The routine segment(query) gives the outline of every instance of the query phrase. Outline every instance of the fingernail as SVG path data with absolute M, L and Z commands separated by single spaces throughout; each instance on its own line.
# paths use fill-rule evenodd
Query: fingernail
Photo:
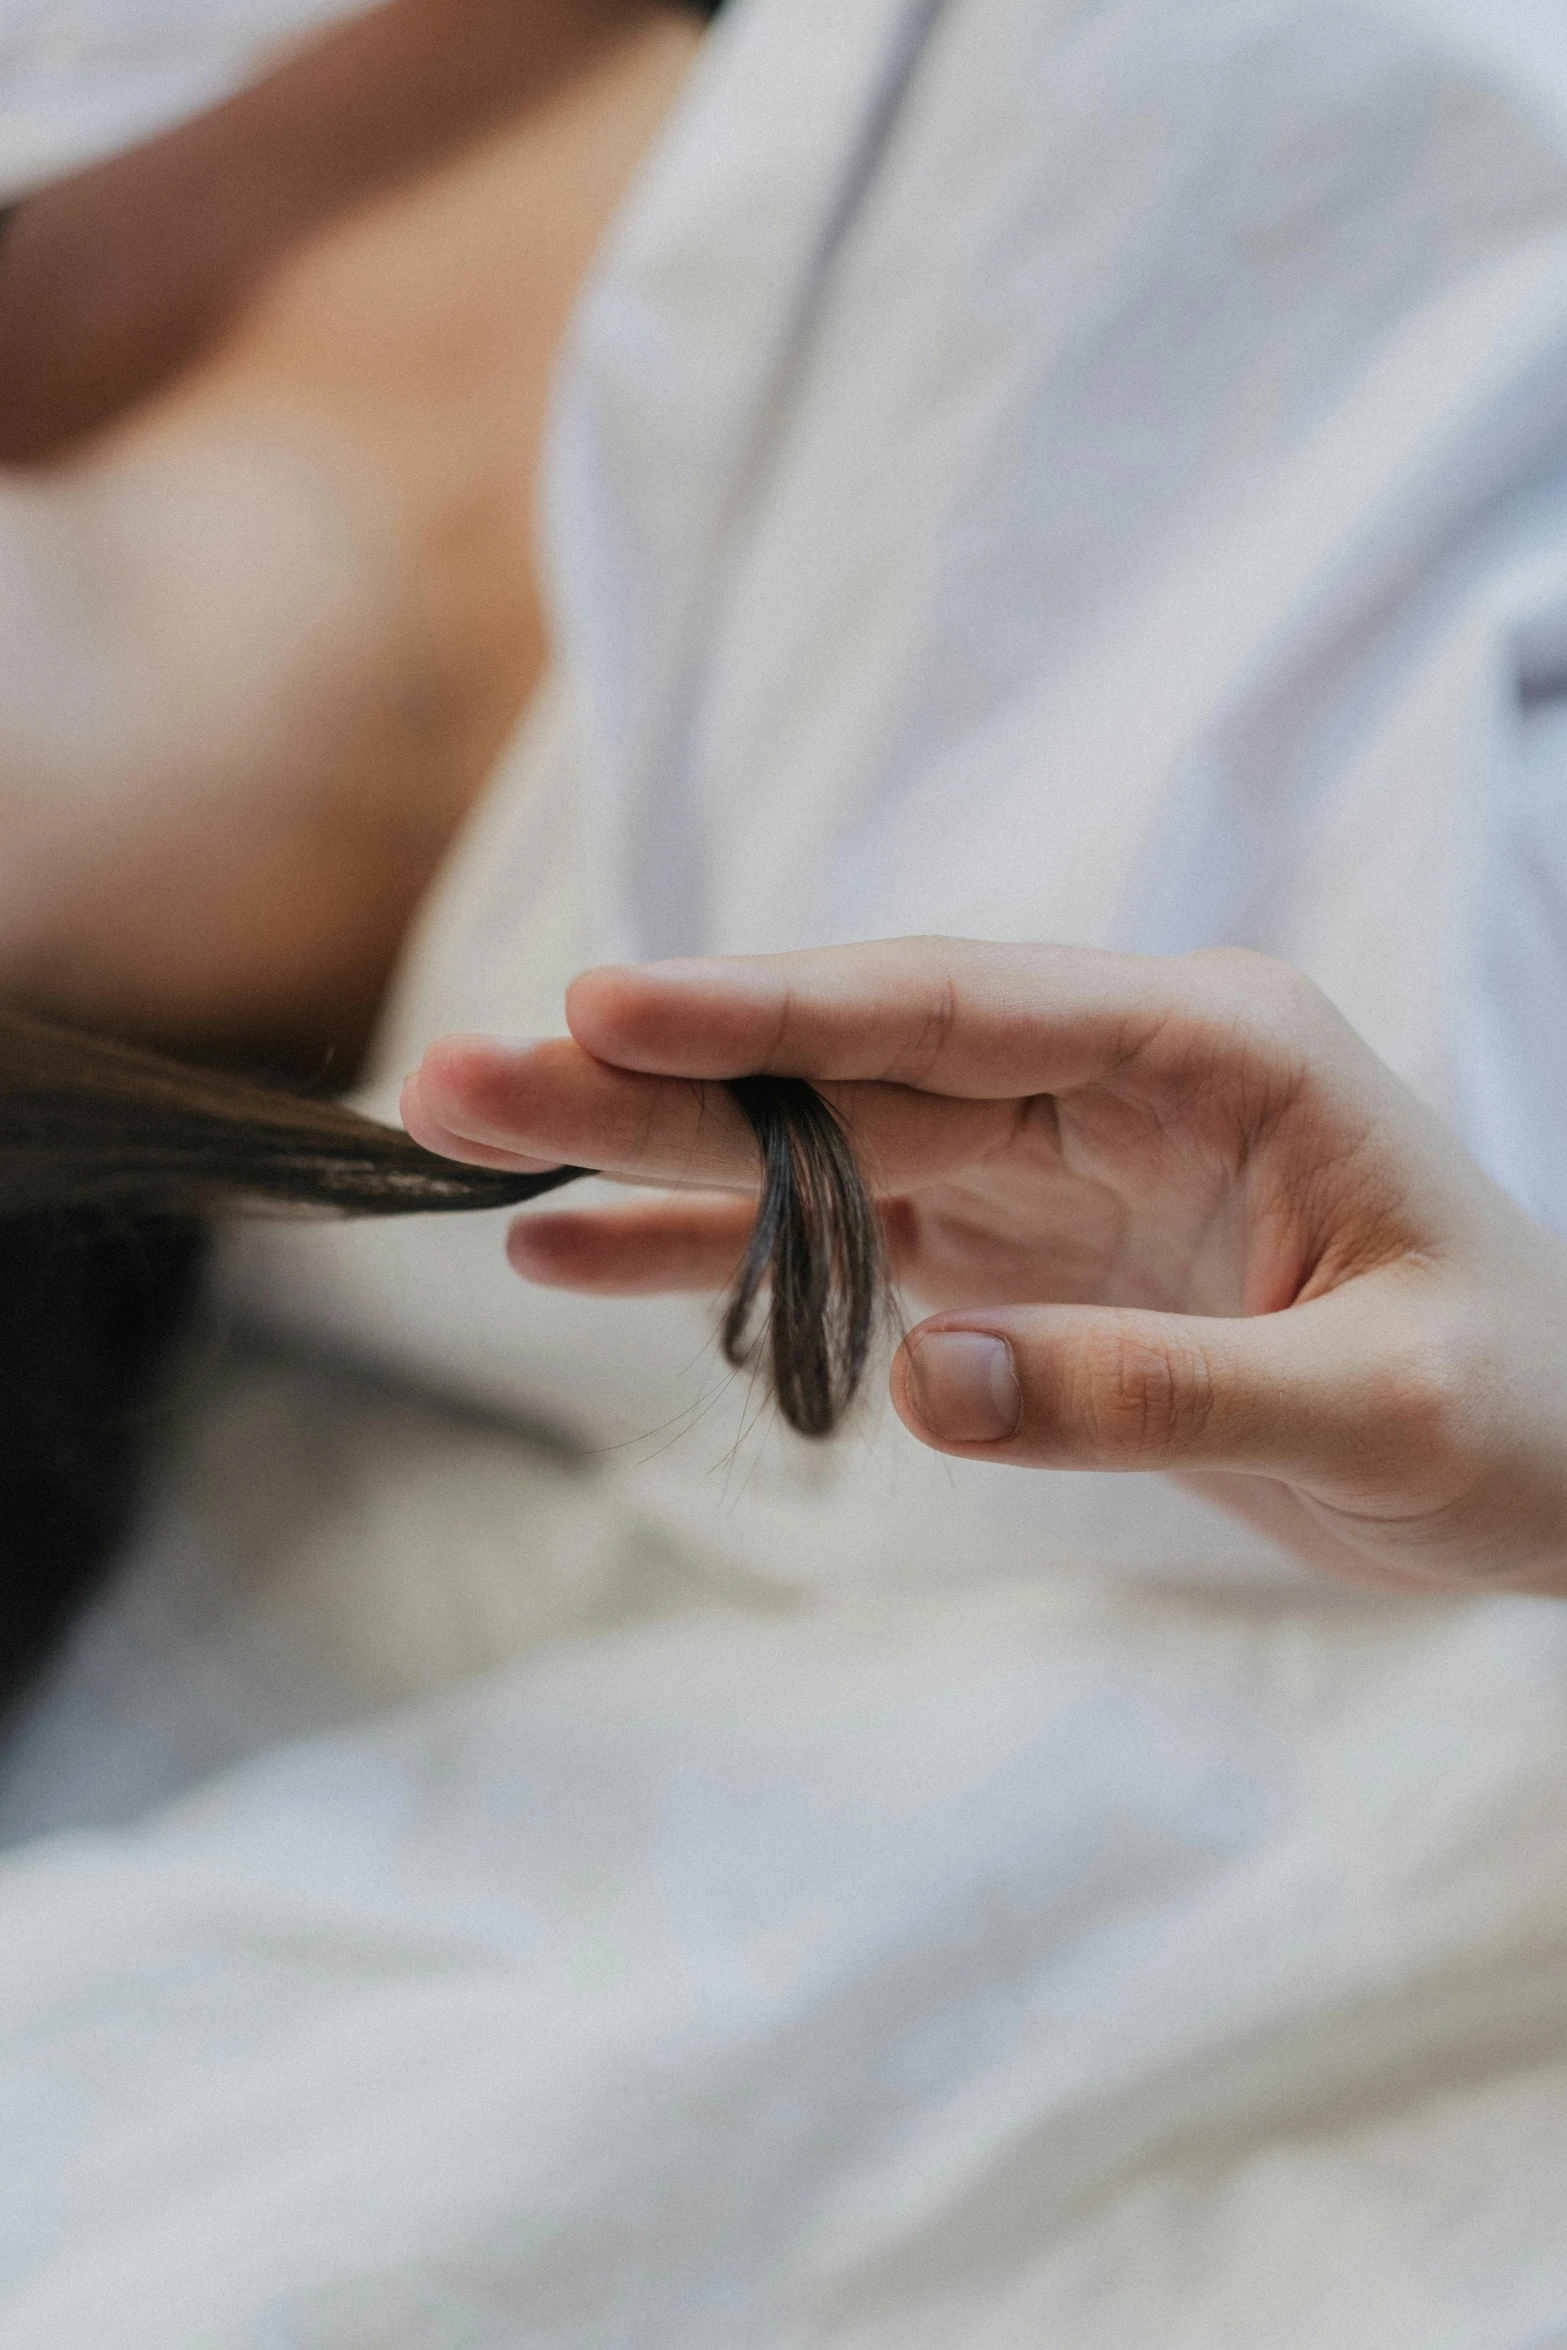
M 939 1331 L 920 1338 L 911 1350 L 910 1400 L 927 1432 L 947 1442 L 997 1441 L 1015 1435 L 1022 1415 L 1022 1397 L 1010 1346 L 1000 1338 L 976 1332 Z

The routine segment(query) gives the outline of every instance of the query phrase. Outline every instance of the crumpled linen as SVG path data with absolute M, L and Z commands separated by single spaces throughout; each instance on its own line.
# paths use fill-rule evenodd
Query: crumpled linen
M 965 2350 L 1546 2350 L 1567 2336 L 1567 1614 L 1550 1602 L 1377 1598 L 1320 1584 L 1156 1483 L 993 1474 L 935 1461 L 876 1418 L 825 1454 L 757 1430 L 690 1303 L 599 1306 L 511 1283 L 493 1220 L 250 1234 L 231 1256 L 227 1296 L 284 1356 L 235 1361 L 170 1464 L 156 1536 L 33 1705 L 0 1780 L 0 1817 L 36 1835 L 0 1868 L 0 2336 L 24 2350 L 146 2343 Z M 1567 40 L 1553 10 L 1412 0 L 1088 0 L 745 0 L 717 33 L 584 301 L 558 401 L 549 525 L 558 671 L 437 887 L 387 1013 L 371 1102 L 444 1027 L 553 1028 L 570 970 L 602 954 L 774 946 L 921 928 L 1172 947 L 1237 936 L 1297 959 L 1538 1212 L 1562 1221 L 1559 1092 L 1541 1061 L 1561 987 L 1559 693 L 1567 668 Z M 385 1399 L 285 1350 L 351 1353 L 401 1390 Z M 578 1469 L 547 1468 L 524 1427 L 546 1423 L 589 1449 Z M 199 1648 L 205 1711 L 180 1708 Z
M 1474 1609 L 1331 1599 L 1219 1609 L 1179 1586 L 1117 1598 L 1085 1579 L 995 1576 L 981 1590 L 783 1610 L 739 1593 L 539 1645 L 496 1678 L 377 1724 L 282 1748 L 128 1833 L 33 1844 L 0 1871 L 0 2114 L 5 2166 L 0 2313 L 14 2350 L 181 2344 L 701 2350 L 829 2344 L 863 2350 L 1012 2350 L 1061 2337 L 1094 2350 L 1177 2344 L 1240 2350 L 1539 2350 L 1558 2341 L 1567 2297 L 1562 2129 L 1563 1616 L 1541 1601 Z

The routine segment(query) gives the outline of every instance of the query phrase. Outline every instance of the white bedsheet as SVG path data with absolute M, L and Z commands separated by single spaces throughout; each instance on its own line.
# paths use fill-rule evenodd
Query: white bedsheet
M 1551 1603 L 1383 1601 L 1318 1585 L 1193 1503 L 1148 1482 L 990 1475 L 925 1456 L 878 1417 L 826 1454 L 753 1428 L 691 1305 L 592 1306 L 511 1283 L 492 1221 L 252 1235 L 233 1252 L 226 1293 L 275 1352 L 233 1357 L 179 1439 L 138 1556 L 39 1698 L 0 1775 L 0 1820 L 24 1843 L 0 1867 L 0 2336 L 19 2350 L 106 2345 L 734 2350 L 1544 2350 L 1567 2342 L 1567 1616 Z M 554 1027 L 569 971 L 604 952 L 772 945 L 924 927 L 1166 945 L 1237 936 L 1293 954 L 1540 1212 L 1567 1222 L 1562 1166 L 1559 694 L 1567 667 L 1567 35 L 1554 8 L 1415 0 L 739 0 L 605 256 L 559 393 L 551 523 L 560 669 L 436 890 L 386 1019 L 373 1100 L 445 1026 Z M 401 1393 L 296 1358 L 299 1347 L 353 1354 Z M 574 1467 L 522 1432 L 542 1421 L 591 1448 Z

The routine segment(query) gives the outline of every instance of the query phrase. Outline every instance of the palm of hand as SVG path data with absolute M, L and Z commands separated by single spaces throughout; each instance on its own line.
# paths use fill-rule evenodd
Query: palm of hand
M 1400 1096 L 1384 1126 L 1348 1090 L 1316 1081 L 1299 1057 L 1238 1044 L 1232 1059 L 1215 1055 L 1212 1034 L 1188 1036 L 1166 1032 L 1114 1078 L 1065 1093 L 976 1105 L 967 1158 L 888 1201 L 889 1248 L 898 1279 L 936 1309 L 1077 1304 L 1200 1318 L 1269 1315 L 1341 1292 L 1345 1365 L 1354 1362 L 1351 1321 L 1390 1340 L 1364 1407 L 1366 1437 L 1280 1474 L 1170 1467 L 1182 1480 L 1324 1569 L 1356 1580 L 1431 1579 L 1470 1569 L 1476 1521 L 1495 1507 L 1495 1476 L 1463 1441 L 1453 1442 L 1438 1348 L 1423 1362 L 1415 1298 L 1437 1246 L 1398 1175 L 1405 1124 L 1424 1115 Z M 1400 1365 L 1398 1332 L 1408 1326 L 1410 1344 Z
M 1058 1094 L 971 1105 L 975 1127 L 967 1160 L 888 1202 L 889 1245 L 899 1279 L 931 1306 L 1068 1303 L 1109 1305 L 1198 1316 L 1232 1316 L 1277 1310 L 1330 1285 L 1340 1266 L 1387 1260 L 1408 1238 L 1388 1220 L 1362 1134 L 1336 1131 L 1297 1068 L 1269 1067 L 1242 1048 L 1233 1067 L 1216 1069 L 1193 1038 L 1175 1035 L 1137 1057 L 1120 1077 Z

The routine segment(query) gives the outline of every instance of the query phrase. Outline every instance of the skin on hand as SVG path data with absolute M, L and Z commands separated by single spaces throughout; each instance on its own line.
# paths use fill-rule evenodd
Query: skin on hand
M 1322 1568 L 1353 1579 L 1454 1588 L 1567 1592 L 1567 1246 L 1516 1210 L 1305 978 L 1263 957 L 1224 950 L 1171 959 L 915 939 L 854 948 L 588 972 L 567 995 L 570 1038 L 531 1043 L 452 1037 L 434 1046 L 406 1089 L 406 1123 L 428 1146 L 489 1165 L 583 1163 L 660 1194 L 619 1210 L 534 1213 L 512 1229 L 511 1261 L 531 1279 L 608 1294 L 722 1287 L 745 1244 L 757 1176 L 750 1136 L 719 1081 L 754 1070 L 808 1077 L 836 1106 L 879 1198 L 895 1277 L 936 1312 L 907 1336 L 892 1367 L 892 1401 L 912 1434 L 952 1456 L 1027 1466 L 1175 1473 Z

